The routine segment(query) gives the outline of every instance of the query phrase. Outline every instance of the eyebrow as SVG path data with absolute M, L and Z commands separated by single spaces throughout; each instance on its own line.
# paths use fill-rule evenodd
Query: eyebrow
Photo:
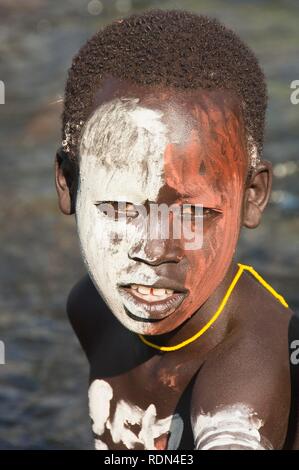
M 179 193 L 180 197 L 185 198 L 189 198 L 198 197 L 198 195 L 196 195 L 188 193 Z
M 199 203 L 203 205 L 202 206 L 222 212 L 222 208 L 221 210 L 222 205 L 221 201 L 217 198 L 210 199 L 212 198 L 210 197 L 204 196 L 197 194 L 183 193 L 185 194 L 181 194 L 181 197 L 183 201 L 183 203 L 189 204 L 193 204 L 194 203 L 187 200 L 190 199 L 199 199 Z M 183 200 L 187 199 L 186 200 L 186 201 Z

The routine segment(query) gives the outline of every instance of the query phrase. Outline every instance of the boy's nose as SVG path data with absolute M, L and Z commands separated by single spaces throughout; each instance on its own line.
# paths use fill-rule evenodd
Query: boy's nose
M 178 263 L 183 257 L 183 252 L 181 248 L 178 243 L 178 240 L 141 240 L 133 245 L 130 249 L 128 253 L 129 258 L 138 261 L 148 264 L 148 265 L 157 266 L 164 263 Z

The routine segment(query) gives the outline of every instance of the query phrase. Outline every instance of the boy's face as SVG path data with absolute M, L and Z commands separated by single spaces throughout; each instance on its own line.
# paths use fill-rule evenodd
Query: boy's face
M 199 309 L 221 282 L 231 262 L 238 238 L 241 223 L 243 198 L 248 167 L 248 160 L 243 122 L 237 100 L 227 91 L 204 91 L 180 92 L 168 89 L 138 87 L 114 80 L 105 82 L 95 100 L 93 110 L 83 130 L 80 146 L 80 171 L 76 210 L 78 229 L 83 255 L 93 282 L 112 311 L 124 326 L 135 332 L 145 334 L 161 334 L 174 330 Z M 190 245 L 184 237 L 174 238 L 171 232 L 167 239 L 152 239 L 147 226 L 148 213 L 138 216 L 135 205 L 145 204 L 146 209 L 150 203 L 203 205 L 203 243 L 201 248 L 189 249 Z M 118 201 L 126 202 L 118 215 L 118 220 L 100 211 L 99 203 L 110 202 L 116 210 Z

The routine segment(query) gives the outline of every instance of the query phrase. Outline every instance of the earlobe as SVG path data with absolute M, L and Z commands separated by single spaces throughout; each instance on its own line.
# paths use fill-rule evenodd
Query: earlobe
M 272 184 L 272 166 L 270 162 L 263 161 L 258 164 L 253 173 L 245 191 L 243 219 L 243 225 L 248 228 L 256 228 L 260 222 L 262 214 L 268 202 L 270 196 Z
M 63 214 L 69 215 L 74 213 L 74 209 L 72 201 L 71 186 L 72 188 L 71 180 L 74 176 L 71 175 L 69 169 L 65 166 L 70 166 L 66 161 L 66 159 L 69 160 L 67 156 L 62 149 L 59 149 L 56 154 L 55 163 L 55 181 L 58 198 L 59 206 Z

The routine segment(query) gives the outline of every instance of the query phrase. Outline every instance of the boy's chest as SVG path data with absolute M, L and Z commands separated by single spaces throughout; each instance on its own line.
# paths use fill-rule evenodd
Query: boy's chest
M 89 390 L 89 412 L 92 423 L 92 428 L 95 439 L 95 445 L 97 449 L 145 449 L 149 450 L 178 449 L 183 445 L 192 450 L 193 441 L 190 423 L 190 405 L 192 386 L 192 378 L 195 372 L 194 367 L 187 368 L 183 371 L 179 365 L 172 370 L 164 367 L 148 368 L 141 365 L 130 371 L 117 376 L 109 377 L 104 377 L 92 372 Z

